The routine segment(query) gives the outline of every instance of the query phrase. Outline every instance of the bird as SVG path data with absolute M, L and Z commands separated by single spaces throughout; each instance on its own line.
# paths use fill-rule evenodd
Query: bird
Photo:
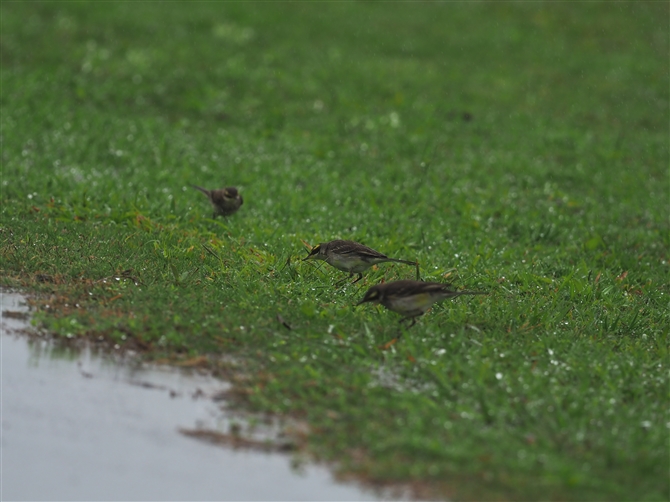
M 227 187 L 222 189 L 208 190 L 196 185 L 190 185 L 194 188 L 205 194 L 208 198 L 214 209 L 213 218 L 220 215 L 223 216 L 227 216 L 231 215 L 237 211 L 243 203 L 243 199 L 236 187 Z
M 411 321 L 408 330 L 416 323 L 416 318 L 424 314 L 434 303 L 450 298 L 466 295 L 484 295 L 489 293 L 476 291 L 455 291 L 451 289 L 451 284 L 410 280 L 401 280 L 378 284 L 368 289 L 363 298 L 356 306 L 366 303 L 379 304 L 403 316 L 399 322 Z
M 378 263 L 389 262 L 394 262 L 418 266 L 417 262 L 410 261 L 391 258 L 375 250 L 356 242 L 348 240 L 331 240 L 333 241 L 319 244 L 310 250 L 312 251 L 302 261 L 315 259 L 325 261 L 330 265 L 344 272 L 348 272 L 350 277 L 357 273 L 358 277 L 352 284 L 358 282 L 362 277 L 362 273 L 373 265 Z

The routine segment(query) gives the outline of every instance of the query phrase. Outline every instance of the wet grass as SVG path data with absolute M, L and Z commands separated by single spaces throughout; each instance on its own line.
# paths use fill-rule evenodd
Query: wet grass
M 410 483 L 423 495 L 468 499 L 665 500 L 668 495 L 668 294 L 668 5 L 660 3 L 574 4 L 393 4 L 373 2 L 304 4 L 174 3 L 162 10 L 149 3 L 2 3 L 2 228 L 2 283 L 42 293 L 37 321 L 59 337 L 94 337 L 159 358 L 185 360 L 231 354 L 245 362 L 245 376 L 235 391 L 254 410 L 298 416 L 310 423 L 309 449 L 348 472 L 378 483 Z M 415 277 L 411 266 L 384 264 L 368 272 L 359 285 L 334 287 L 344 274 L 334 269 L 300 262 L 306 246 L 336 238 L 355 239 L 396 258 L 420 260 L 422 278 L 492 293 L 438 305 L 387 351 L 379 348 L 398 332 L 397 315 L 371 306 L 352 308 L 368 287 L 383 280 Z M 246 202 L 231 218 L 212 220 L 208 202 L 190 183 L 211 187 L 238 185 Z

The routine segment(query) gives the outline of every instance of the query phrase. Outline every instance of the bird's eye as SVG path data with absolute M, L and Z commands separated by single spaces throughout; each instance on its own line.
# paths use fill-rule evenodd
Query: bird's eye
M 320 251 L 320 245 L 318 245 L 311 249 L 310 255 L 315 255 L 319 253 Z

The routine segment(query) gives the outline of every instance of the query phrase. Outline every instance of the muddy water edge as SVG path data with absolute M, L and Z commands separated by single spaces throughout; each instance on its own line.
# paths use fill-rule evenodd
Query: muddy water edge
M 300 500 L 380 500 L 383 495 L 353 484 L 337 483 L 325 466 L 302 463 L 297 467 L 295 455 L 283 453 L 278 425 L 270 423 L 256 423 L 224 409 L 217 397 L 225 394 L 230 385 L 205 373 L 151 365 L 98 353 L 87 346 L 75 349 L 37 336 L 26 336 L 20 332 L 30 329 L 28 308 L 22 295 L 1 290 L 2 332 L 0 339 L 2 390 L 2 500 L 9 500 Z M 238 440 L 231 441 L 231 431 L 241 433 Z M 222 449 L 211 442 L 228 445 Z

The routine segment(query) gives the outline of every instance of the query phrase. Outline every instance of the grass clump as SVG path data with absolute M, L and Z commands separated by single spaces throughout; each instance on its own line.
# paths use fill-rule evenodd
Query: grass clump
M 339 463 L 341 470 L 378 483 L 411 483 L 421 494 L 456 498 L 662 500 L 668 495 L 668 213 L 668 6 L 660 3 L 575 4 L 326 4 L 177 3 L 161 10 L 148 3 L 2 3 L 2 283 L 44 293 L 38 320 L 57 336 L 91 336 L 159 358 L 237 355 L 247 368 L 236 389 L 252 409 L 301 417 L 310 425 L 309 448 L 321 457 Z M 397 333 L 397 315 L 380 309 L 352 307 L 371 284 L 414 276 L 412 267 L 387 263 L 367 272 L 360 284 L 335 288 L 341 272 L 300 262 L 306 246 L 337 238 L 356 240 L 393 257 L 420 261 L 423 278 L 492 293 L 436 306 L 389 351 L 378 348 Z M 215 188 L 237 185 L 245 205 L 231 218 L 212 220 L 210 204 L 189 184 Z

